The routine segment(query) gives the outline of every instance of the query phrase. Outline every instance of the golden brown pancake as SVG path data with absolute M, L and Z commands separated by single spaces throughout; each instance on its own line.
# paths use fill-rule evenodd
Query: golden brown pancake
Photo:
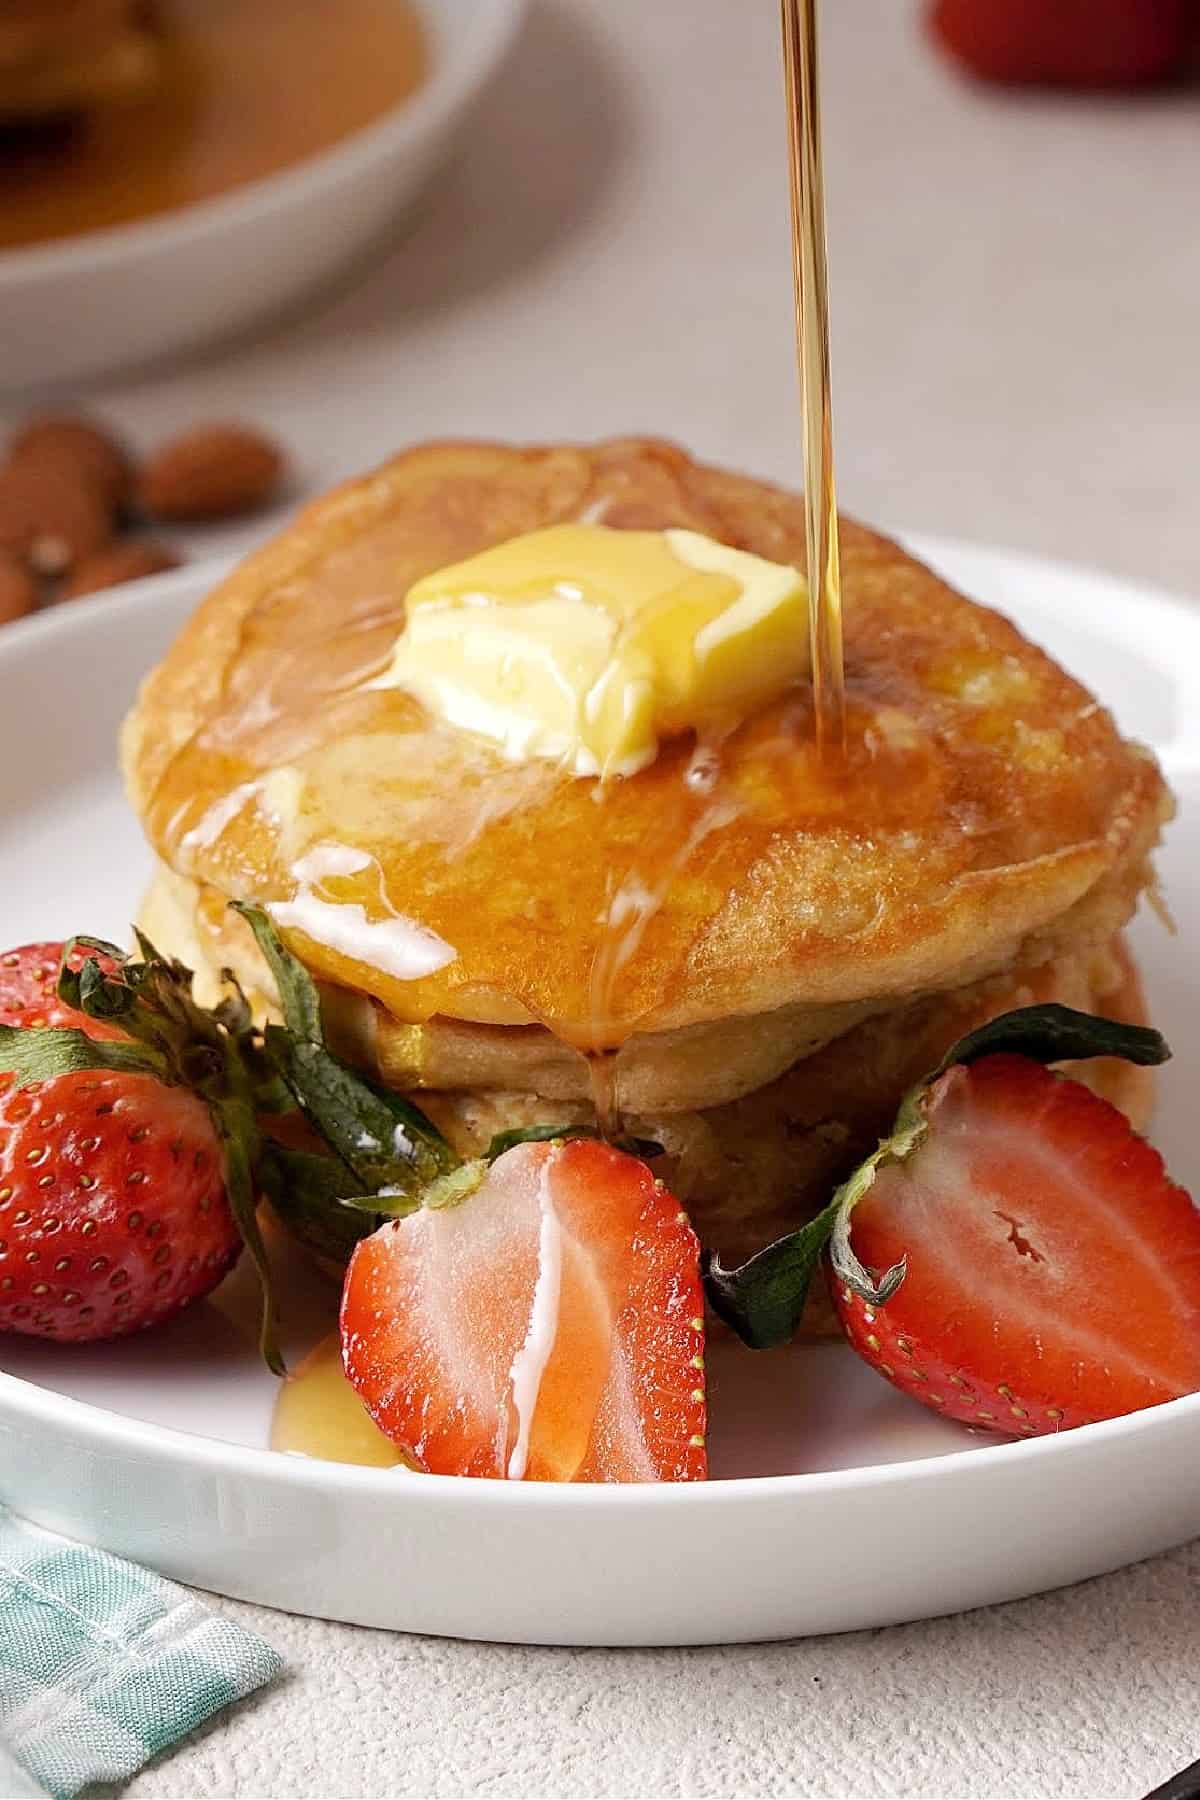
M 891 1127 L 900 1099 L 960 1037 L 988 1019 L 1015 1007 L 1052 1001 L 1134 1023 L 1148 1022 L 1140 981 L 1120 934 L 1104 945 L 1063 956 L 1023 975 L 1011 974 L 874 1010 L 785 1063 L 774 1079 L 737 1087 L 736 1098 L 720 1096 L 729 1055 L 748 1041 L 743 1021 L 730 1021 L 731 1047 L 715 1041 L 697 1069 L 691 1043 L 666 1040 L 633 1064 L 635 1080 L 620 1083 L 624 1123 L 633 1133 L 662 1143 L 667 1157 L 655 1166 L 690 1210 L 702 1239 L 733 1261 L 746 1256 L 823 1205 L 836 1185 Z M 330 1040 L 346 1058 L 392 1086 L 414 1094 L 464 1157 L 479 1154 L 495 1133 L 518 1126 L 591 1122 L 595 1111 L 581 1058 L 569 1066 L 578 1079 L 559 1087 L 552 1064 L 512 1057 L 494 1040 L 528 1035 L 527 1028 L 453 1028 L 480 1034 L 468 1063 L 474 1079 L 420 1085 L 403 1079 L 386 1058 L 390 1035 L 381 1013 L 343 990 L 324 988 L 325 1014 Z M 200 970 L 211 998 L 219 991 L 220 964 L 160 879 L 151 890 L 140 921 L 150 937 Z M 1148 1127 L 1153 1101 L 1153 1071 L 1102 1057 L 1069 1070 L 1125 1113 L 1138 1130 Z M 251 996 L 262 1009 L 271 1002 L 251 986 Z M 769 1037 L 770 1021 L 760 1017 L 757 1028 Z
M 414 1092 L 464 1153 L 515 1123 L 574 1123 L 593 1115 L 587 1051 L 615 1051 L 616 1092 L 628 1124 L 666 1145 L 664 1172 L 728 1262 L 811 1212 L 889 1124 L 901 1096 L 967 1028 L 1011 1006 L 1049 999 L 1140 1020 L 1143 1000 L 1119 935 L 1150 876 L 1149 858 L 1172 802 L 1152 756 L 1121 738 L 1105 709 L 1003 617 L 964 598 L 892 542 L 844 519 L 841 528 L 850 742 L 845 770 L 831 775 L 815 759 L 807 683 L 712 746 L 678 738 L 638 775 L 600 785 L 544 762 L 510 763 L 492 746 L 431 719 L 411 695 L 372 687 L 403 625 L 405 591 L 419 576 L 530 529 L 581 518 L 619 528 L 686 527 L 779 561 L 805 563 L 803 507 L 794 494 L 707 466 L 654 439 L 586 446 L 423 445 L 317 502 L 212 593 L 144 687 L 122 737 L 128 789 L 162 863 L 142 917 L 150 936 L 215 981 L 232 966 L 261 1011 L 272 1006 L 271 978 L 229 898 L 287 903 L 308 892 L 419 944 L 441 941 L 441 964 L 409 979 L 290 927 L 284 936 L 321 983 L 330 1035 L 345 1054 L 397 1089 Z M 1143 1125 L 1150 1105 L 1146 1073 L 1103 1062 L 1078 1071 Z M 296 867 L 318 845 L 364 853 L 361 873 L 304 879 Z
M 791 1006 L 658 1033 L 631 1035 L 614 1060 L 619 1102 L 626 1113 L 658 1117 L 723 1107 L 767 1085 L 865 1023 L 903 1018 L 927 998 L 959 1019 L 971 996 L 1032 991 L 1052 977 L 1055 988 L 1038 996 L 1086 1008 L 1097 992 L 1091 971 L 1101 970 L 1100 997 L 1114 990 L 1112 939 L 1100 950 L 1059 948 L 1054 959 L 1022 974 L 1014 972 L 930 996 L 877 997 L 830 1007 Z M 592 1104 L 593 1063 L 541 1027 L 471 1023 L 440 1017 L 412 1026 L 396 1020 L 365 995 L 322 982 L 327 1032 L 340 1053 L 398 1091 L 479 1092 L 532 1096 L 549 1107 L 551 1116 L 575 1121 Z M 140 924 L 152 941 L 176 954 L 197 973 L 197 992 L 209 1004 L 219 999 L 223 969 L 232 968 L 259 1014 L 274 1011 L 270 975 L 249 934 L 219 895 L 160 867 L 142 906 Z M 1115 923 L 1132 911 L 1133 889 L 1111 907 Z M 930 1060 L 937 1061 L 950 1038 Z
M 687 782 L 695 745 L 681 737 L 636 777 L 599 786 L 543 762 L 509 763 L 491 746 L 433 720 L 404 692 L 371 689 L 403 624 L 404 593 L 417 576 L 523 531 L 582 516 L 616 526 L 687 526 L 780 561 L 804 562 L 803 514 L 795 495 L 695 463 L 667 444 L 632 439 L 585 448 L 442 444 L 419 447 L 319 501 L 212 593 L 145 687 L 123 737 L 130 794 L 164 863 L 217 895 L 288 901 L 299 891 L 293 864 L 312 844 L 332 842 L 369 853 L 371 868 L 326 890 L 380 922 L 396 911 L 445 942 L 453 958 L 421 979 L 403 980 L 292 931 L 288 940 L 322 979 L 378 998 L 391 1019 L 414 1024 L 435 1017 L 499 1024 L 539 1022 L 558 1037 L 587 1048 L 785 1007 L 836 1007 L 952 988 L 1110 936 L 1128 913 L 1170 801 L 1153 758 L 1123 740 L 1096 701 L 1002 617 L 963 598 L 891 542 L 845 520 L 842 535 L 850 747 L 845 775 L 830 779 L 815 762 L 807 686 L 747 722 L 720 746 L 715 786 Z M 255 786 L 282 767 L 299 797 L 295 817 Z

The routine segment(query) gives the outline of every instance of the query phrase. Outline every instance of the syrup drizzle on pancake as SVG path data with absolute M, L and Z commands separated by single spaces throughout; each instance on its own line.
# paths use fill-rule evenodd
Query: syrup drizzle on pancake
M 317 941 L 292 925 L 293 943 L 321 980 L 375 997 L 402 1024 L 440 1015 L 469 1025 L 542 1026 L 585 1056 L 617 1052 L 633 1033 L 666 1031 L 810 998 L 823 1004 L 858 999 L 903 962 L 903 980 L 933 981 L 968 933 L 973 955 L 1018 918 L 1027 931 L 1096 879 L 1162 786 L 1082 690 L 996 615 L 970 605 L 885 541 L 846 521 L 841 529 L 847 594 L 848 726 L 844 769 L 817 759 L 808 680 L 715 743 L 675 736 L 637 777 L 606 784 L 565 774 L 549 762 L 510 763 L 487 744 L 433 720 L 408 693 L 368 685 L 388 663 L 412 581 L 491 542 L 597 507 L 615 528 L 685 526 L 785 561 L 803 554 L 804 512 L 796 497 L 693 463 L 667 445 L 624 441 L 589 449 L 427 445 L 316 508 L 216 594 L 147 688 L 134 766 L 136 802 L 164 862 L 197 882 L 200 928 L 234 935 L 226 898 L 294 905 L 305 854 L 332 842 L 373 864 L 320 880 L 318 898 L 360 907 L 370 926 L 405 917 L 435 935 L 454 957 L 412 981 Z M 611 1121 L 620 1103 L 619 1067 L 597 1066 L 597 1110 Z M 250 805 L 226 806 L 236 789 L 262 782 Z M 910 949 L 920 945 L 927 960 L 910 976 Z

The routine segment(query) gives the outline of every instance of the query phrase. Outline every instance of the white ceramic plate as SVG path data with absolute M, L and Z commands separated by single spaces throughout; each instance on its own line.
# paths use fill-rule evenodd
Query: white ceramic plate
M 418 191 L 507 49 L 526 8 L 526 0 L 416 0 L 432 41 L 431 75 L 417 92 L 370 126 L 315 157 L 220 197 L 141 223 L 100 231 L 38 247 L 0 252 L 0 389 L 72 382 L 114 367 L 145 362 L 241 331 L 321 285 L 362 252 Z
M 217 1296 L 154 1336 L 79 1351 L 7 1339 L 0 1351 L 0 1500 L 46 1525 L 138 1558 L 186 1581 L 286 1609 L 379 1626 L 492 1639 L 585 1644 L 685 1643 L 774 1637 L 872 1626 L 1010 1598 L 1107 1570 L 1200 1533 L 1200 1395 L 1056 1438 L 1002 1445 L 972 1436 L 901 1396 L 838 1345 L 755 1356 L 733 1345 L 712 1355 L 712 1482 L 694 1487 L 556 1487 L 411 1476 L 286 1457 L 264 1449 L 274 1384 L 255 1359 L 249 1272 L 238 1271 Z M 139 675 L 161 652 L 216 572 L 209 566 L 141 584 L 110 600 L 67 608 L 0 634 L 0 943 L 84 929 L 120 937 L 133 911 L 149 861 L 113 775 L 113 734 Z M 927 543 L 916 547 L 969 591 L 1004 608 L 1113 703 L 1123 726 L 1159 746 L 1183 802 L 1161 866 L 1182 933 L 1173 943 L 1152 919 L 1136 929 L 1156 1016 L 1178 1053 L 1164 1080 L 1159 1137 L 1178 1177 L 1200 1188 L 1193 1096 L 1200 1057 L 1200 855 L 1200 611 L 1093 575 L 984 550 Z M 332 1302 L 319 1278 L 297 1267 L 286 1288 L 295 1344 L 311 1343 Z

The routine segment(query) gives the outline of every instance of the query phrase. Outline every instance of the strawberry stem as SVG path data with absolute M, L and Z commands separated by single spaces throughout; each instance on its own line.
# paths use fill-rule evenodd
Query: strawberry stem
M 274 1299 L 271 1269 L 258 1222 L 256 1173 L 259 1160 L 260 1140 L 254 1112 L 245 1100 L 234 1096 L 209 1106 L 224 1155 L 225 1178 L 228 1204 L 256 1267 L 261 1287 L 260 1350 L 270 1370 L 279 1377 L 287 1373 L 276 1337 L 277 1310 Z

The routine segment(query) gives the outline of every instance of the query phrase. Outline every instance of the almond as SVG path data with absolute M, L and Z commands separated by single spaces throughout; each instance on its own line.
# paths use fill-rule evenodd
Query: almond
M 166 443 L 145 462 L 137 479 L 136 496 L 141 509 L 154 517 L 176 521 L 215 520 L 253 511 L 267 503 L 276 493 L 285 472 L 285 457 L 277 445 L 259 431 L 239 423 L 217 423 L 196 428 Z
M 26 567 L 15 557 L 4 551 L 0 551 L 0 624 L 6 624 L 26 615 L 36 607 L 38 596 L 36 583 Z
M 82 558 L 108 545 L 115 529 L 112 509 L 92 485 L 50 461 L 29 457 L 0 468 L 0 548 L 26 562 L 37 574 L 60 575 Z
M 182 559 L 176 552 L 159 542 L 147 539 L 129 539 L 112 545 L 81 559 L 63 586 L 59 595 L 60 600 L 75 599 L 122 583 L 165 572 L 180 567 Z
M 110 431 L 82 415 L 43 415 L 29 419 L 10 442 L 9 459 L 14 462 L 47 460 L 64 473 L 95 487 L 115 513 L 128 501 L 132 481 L 132 462 L 123 445 Z

